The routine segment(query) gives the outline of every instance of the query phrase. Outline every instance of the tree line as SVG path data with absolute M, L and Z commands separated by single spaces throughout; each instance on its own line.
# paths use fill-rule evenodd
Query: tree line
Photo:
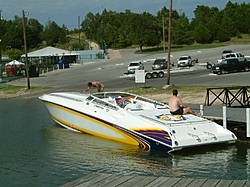
M 110 48 L 120 49 L 135 45 L 140 47 L 141 51 L 143 46 L 163 46 L 163 41 L 167 41 L 168 37 L 169 9 L 164 6 L 156 15 L 145 12 L 140 14 L 134 13 L 129 10 L 122 12 L 108 11 L 105 9 L 100 13 L 93 14 L 92 12 L 87 13 L 81 24 L 80 32 L 79 29 L 69 30 L 66 25 L 60 26 L 50 19 L 44 26 L 37 20 L 33 18 L 25 18 L 27 47 L 29 51 L 38 49 L 47 46 L 55 46 L 69 50 L 80 49 L 80 50 L 89 49 L 89 46 L 86 45 L 86 40 L 96 41 L 103 49 Z M 171 43 L 174 45 L 191 45 L 194 43 L 206 44 L 216 42 L 225 42 L 236 36 L 240 38 L 244 34 L 250 34 L 250 4 L 243 3 L 239 4 L 228 1 L 224 9 L 220 10 L 216 7 L 210 7 L 203 5 L 197 5 L 194 11 L 194 18 L 190 21 L 184 12 L 172 11 Z M 23 29 L 21 17 L 15 16 L 13 20 L 0 20 L 0 27 L 1 49 L 5 53 L 12 59 L 18 59 L 17 57 L 23 54 Z M 78 41 L 78 32 L 84 33 Z
M 167 41 L 168 36 L 169 10 L 164 6 L 155 16 L 146 12 L 139 14 L 133 13 L 129 10 L 119 13 L 104 10 L 101 14 L 94 14 L 90 12 L 86 15 L 85 19 L 82 23 L 82 28 L 88 38 L 97 41 L 103 41 L 111 48 L 124 48 L 133 45 L 140 46 L 140 50 L 144 46 L 161 46 L 163 41 Z M 206 44 L 216 42 L 214 41 L 225 42 L 236 36 L 240 38 L 244 34 L 250 34 L 250 4 L 242 3 L 243 4 L 233 3 L 229 1 L 224 9 L 220 10 L 216 7 L 210 7 L 202 5 L 198 5 L 194 11 L 194 18 L 190 21 L 183 11 L 183 13 L 173 10 L 172 13 L 171 43 L 175 45 L 190 45 L 194 43 Z

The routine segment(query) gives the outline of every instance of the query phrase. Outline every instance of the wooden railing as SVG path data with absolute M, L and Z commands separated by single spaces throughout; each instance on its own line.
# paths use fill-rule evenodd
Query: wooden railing
M 248 86 L 241 86 L 237 87 L 233 87 L 215 88 L 207 88 L 207 91 L 205 100 L 205 104 L 206 106 L 210 106 L 216 102 L 220 102 L 224 105 L 228 107 L 232 107 L 234 105 L 239 105 L 242 107 L 250 107 L 250 87 Z

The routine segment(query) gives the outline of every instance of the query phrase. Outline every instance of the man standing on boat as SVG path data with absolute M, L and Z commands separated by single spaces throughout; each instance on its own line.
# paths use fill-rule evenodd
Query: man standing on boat
M 178 92 L 175 88 L 172 92 L 173 94 L 174 95 L 170 98 L 168 103 L 170 108 L 170 113 L 173 115 L 179 115 L 188 114 L 188 113 L 196 115 L 194 111 L 189 107 L 184 104 L 177 96 L 178 94 Z
M 96 87 L 98 92 L 104 91 L 104 85 L 102 83 L 95 81 L 93 82 L 88 82 L 87 86 L 89 86 L 82 92 L 86 92 L 92 87 Z

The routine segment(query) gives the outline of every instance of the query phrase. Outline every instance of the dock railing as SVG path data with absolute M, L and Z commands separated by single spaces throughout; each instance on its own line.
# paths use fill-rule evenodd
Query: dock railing
M 207 91 L 205 101 L 205 106 L 210 106 L 216 102 L 220 102 L 224 105 L 228 107 L 232 107 L 233 103 L 235 105 L 239 104 L 242 107 L 250 107 L 250 87 L 248 86 L 241 86 L 237 87 L 211 88 L 207 88 Z

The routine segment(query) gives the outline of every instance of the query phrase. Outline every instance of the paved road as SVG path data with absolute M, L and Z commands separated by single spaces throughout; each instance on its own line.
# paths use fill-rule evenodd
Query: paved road
M 131 50 L 121 50 L 121 54 L 122 58 L 111 60 L 105 60 L 88 63 L 74 65 L 67 69 L 48 73 L 36 78 L 30 78 L 30 86 L 48 86 L 53 88 L 49 91 L 53 90 L 60 91 L 82 91 L 86 86 L 87 82 L 96 80 L 102 82 L 105 86 L 105 90 L 120 90 L 127 88 L 134 87 L 135 85 L 133 77 L 129 78 L 124 78 L 123 75 L 130 61 L 139 60 L 147 60 L 144 65 L 146 70 L 151 70 L 152 62 L 148 60 L 165 56 L 164 54 L 148 55 L 134 54 L 135 49 Z M 181 85 L 223 85 L 227 86 L 232 85 L 248 85 L 249 83 L 248 79 L 250 72 L 244 73 L 237 73 L 219 76 L 211 74 L 209 70 L 206 69 L 205 65 L 207 61 L 216 61 L 221 55 L 221 51 L 225 49 L 231 49 L 235 51 L 239 51 L 248 56 L 246 45 L 236 45 L 232 46 L 212 49 L 206 49 L 198 51 L 193 50 L 184 52 L 176 52 L 171 54 L 175 63 L 178 57 L 183 54 L 189 54 L 194 58 L 198 58 L 200 62 L 190 69 L 184 69 L 176 71 L 176 67 L 172 68 L 171 75 L 170 84 Z M 160 85 L 166 85 L 166 78 L 161 79 L 156 79 L 146 80 L 146 84 L 149 86 Z M 9 84 L 26 86 L 28 81 L 24 78 L 9 83 Z

